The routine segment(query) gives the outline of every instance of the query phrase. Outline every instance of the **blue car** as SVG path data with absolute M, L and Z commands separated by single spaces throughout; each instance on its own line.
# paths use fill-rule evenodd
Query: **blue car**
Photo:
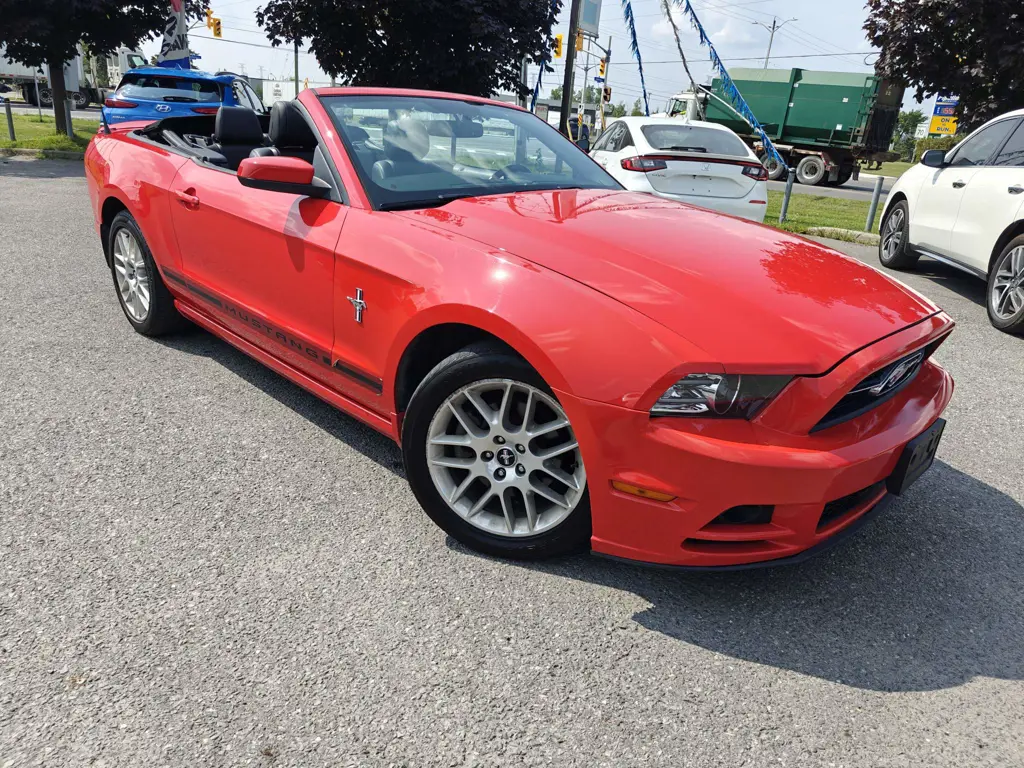
M 153 66 L 134 68 L 125 74 L 115 92 L 104 100 L 103 113 L 109 124 L 126 121 L 148 120 L 153 121 L 166 117 L 216 113 L 220 106 L 243 106 L 251 108 L 258 114 L 265 114 L 267 110 L 260 98 L 244 78 L 236 74 L 228 72 L 209 73 L 195 70 L 182 70 Z

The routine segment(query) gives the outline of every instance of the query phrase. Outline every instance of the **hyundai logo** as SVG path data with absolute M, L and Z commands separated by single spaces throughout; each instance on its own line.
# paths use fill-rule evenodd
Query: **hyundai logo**
M 879 397 L 889 392 L 909 379 L 915 371 L 923 358 L 923 353 L 919 352 L 898 362 L 878 384 L 868 389 L 872 395 Z
M 165 113 L 171 111 L 171 106 L 164 104 L 159 104 L 154 107 L 156 111 Z

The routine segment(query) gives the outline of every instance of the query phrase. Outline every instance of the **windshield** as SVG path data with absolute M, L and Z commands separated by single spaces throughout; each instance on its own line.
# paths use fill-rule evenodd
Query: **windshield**
M 522 110 L 453 99 L 388 95 L 366 96 L 324 96 L 322 100 L 342 136 L 374 208 L 382 210 L 436 206 L 457 198 L 533 190 L 575 188 L 621 189 L 620 185 L 588 156 L 542 120 Z
M 749 156 L 746 145 L 734 134 L 721 130 L 684 124 L 675 125 L 669 124 L 651 124 L 642 126 L 641 130 L 646 140 L 654 149 L 670 151 L 684 151 L 744 157 Z
M 160 75 L 136 74 L 129 73 L 123 78 L 116 94 L 121 97 L 156 101 L 179 102 L 218 102 L 222 100 L 220 85 L 214 82 Z
M 132 69 L 144 66 L 146 65 L 146 59 L 142 55 L 130 53 L 127 56 L 128 69 Z

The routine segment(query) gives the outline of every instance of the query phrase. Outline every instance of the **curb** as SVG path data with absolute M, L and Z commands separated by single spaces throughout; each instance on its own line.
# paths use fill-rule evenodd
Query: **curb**
M 84 152 L 76 152 L 61 150 L 35 149 L 29 148 L 0 148 L 0 156 L 28 156 L 40 159 L 84 160 Z
M 820 237 L 828 238 L 867 245 L 878 245 L 880 238 L 878 234 L 846 229 L 826 227 L 812 227 L 807 230 L 805 234 Z

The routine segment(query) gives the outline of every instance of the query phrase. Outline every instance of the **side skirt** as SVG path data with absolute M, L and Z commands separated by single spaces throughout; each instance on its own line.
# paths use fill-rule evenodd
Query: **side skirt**
M 358 419 L 379 432 L 396 441 L 395 425 L 392 420 L 379 415 L 350 399 L 328 388 L 286 363 L 272 356 L 226 328 L 204 313 L 177 298 L 174 305 L 182 315 L 238 349 L 339 410 Z

